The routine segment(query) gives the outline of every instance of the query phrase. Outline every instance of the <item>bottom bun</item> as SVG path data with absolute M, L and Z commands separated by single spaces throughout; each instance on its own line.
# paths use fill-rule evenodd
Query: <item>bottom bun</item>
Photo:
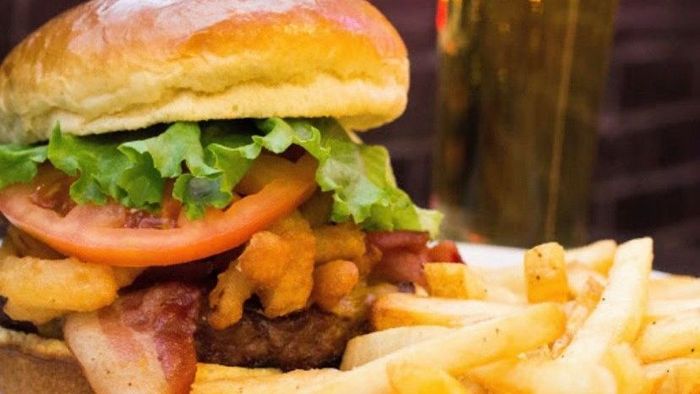
M 45 339 L 36 335 L 17 332 L 0 327 L 0 394 L 42 394 L 46 393 L 59 394 L 72 394 L 93 393 L 77 362 L 68 349 L 64 342 L 57 340 Z

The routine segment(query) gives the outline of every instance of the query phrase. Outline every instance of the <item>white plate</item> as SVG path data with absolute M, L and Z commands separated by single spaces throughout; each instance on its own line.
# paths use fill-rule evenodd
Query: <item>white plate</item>
M 466 243 L 458 243 L 458 248 L 461 255 L 465 262 L 478 266 L 499 267 L 518 265 L 523 263 L 523 259 L 524 249 L 510 247 L 487 245 L 472 244 Z
M 500 246 L 472 244 L 466 243 L 457 243 L 460 254 L 465 262 L 476 266 L 489 267 L 504 267 L 518 265 L 522 265 L 525 249 Z M 654 270 L 652 274 L 653 279 L 669 275 L 668 273 Z

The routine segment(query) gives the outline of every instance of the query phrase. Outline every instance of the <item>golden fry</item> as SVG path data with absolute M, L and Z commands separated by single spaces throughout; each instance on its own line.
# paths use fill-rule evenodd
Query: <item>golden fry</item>
M 563 336 L 557 339 L 552 345 L 551 352 L 554 357 L 558 357 L 569 344 L 580 327 L 582 327 L 588 317 L 599 301 L 604 287 L 594 279 L 589 278 L 587 291 L 580 294 L 574 302 L 566 305 L 565 311 L 567 315 L 567 319 L 566 330 Z
M 268 368 L 255 368 L 233 367 L 214 364 L 198 363 L 195 380 L 195 384 L 201 384 L 221 380 L 237 380 L 255 377 L 278 375 L 282 373 L 282 371 L 278 369 Z
M 617 248 L 617 243 L 612 240 L 602 240 L 577 248 L 566 250 L 566 260 L 567 264 L 579 264 L 606 276 L 613 262 L 615 253 Z
M 599 286 L 604 287 L 607 282 L 607 278 L 601 274 L 577 263 L 572 263 L 567 265 L 567 276 L 568 284 L 571 294 L 575 298 L 577 298 L 588 291 L 590 285 L 589 281 L 595 281 Z
M 337 376 L 340 372 L 335 369 L 317 369 L 315 370 L 296 370 L 284 373 L 265 373 L 258 376 L 254 375 L 247 377 L 235 377 L 232 379 L 219 379 L 211 381 L 195 381 L 191 389 L 191 394 L 226 394 L 230 393 L 243 394 L 257 394 L 261 393 L 270 394 L 287 394 L 291 392 L 306 392 L 311 387 L 317 384 L 321 384 Z
M 395 363 L 387 366 L 387 373 L 389 377 L 389 381 L 394 393 L 399 394 L 468 394 L 464 386 L 456 379 L 443 370 L 429 366 L 409 363 Z
M 378 331 L 352 338 L 347 345 L 340 368 L 342 370 L 349 370 L 390 354 L 403 348 L 420 342 L 438 337 L 449 333 L 455 329 L 439 326 L 412 326 L 410 327 L 401 327 Z
M 577 364 L 565 361 L 556 361 L 537 359 L 527 359 L 511 358 L 476 368 L 469 372 L 468 376 L 491 392 L 498 393 L 556 394 L 564 393 L 569 394 L 617 394 L 617 385 L 614 375 L 606 368 L 597 364 Z
M 635 347 L 641 359 L 645 362 L 650 362 L 663 360 L 672 358 L 692 356 L 700 353 L 700 309 L 693 310 L 663 319 L 653 321 L 644 328 L 637 339 Z
M 661 394 L 694 394 L 700 392 L 700 358 L 677 358 L 664 361 L 652 363 L 644 366 L 645 373 L 647 378 L 653 385 L 653 392 Z
M 647 377 L 639 359 L 631 347 L 628 343 L 622 343 L 613 346 L 608 353 L 605 364 L 615 377 L 617 384 L 617 394 L 641 394 L 651 392 L 652 386 L 651 382 Z
M 643 317 L 646 304 L 648 280 L 653 256 L 653 244 L 651 238 L 640 238 L 622 244 L 617 250 L 614 262 L 609 275 L 609 282 L 602 294 L 597 306 L 576 333 L 570 344 L 561 356 L 568 360 L 579 363 L 588 362 L 595 363 L 601 361 L 611 346 L 621 342 L 633 340 L 638 333 Z
M 435 297 L 466 299 L 474 299 L 481 300 L 486 298 L 487 292 L 486 288 L 482 280 L 465 264 L 451 263 L 429 263 L 424 265 L 424 272 L 429 293 Z
M 377 331 L 396 327 L 422 325 L 435 325 L 451 327 L 457 327 L 495 318 L 523 310 L 527 306 L 472 300 L 461 300 L 421 297 L 413 295 L 400 293 L 393 293 L 379 297 L 372 306 L 370 320 Z
M 548 301 L 563 302 L 569 299 L 569 289 L 564 256 L 564 250 L 559 244 L 553 243 L 547 243 L 534 247 L 526 252 L 524 260 L 524 269 L 527 287 L 527 294 L 529 302 L 543 302 Z
M 700 299 L 700 278 L 696 278 L 687 276 L 670 275 L 662 277 L 650 279 L 649 296 L 650 300 L 667 300 L 690 299 Z
M 474 367 L 508 357 L 513 357 L 522 352 L 539 347 L 552 341 L 564 331 L 565 318 L 559 307 L 552 304 L 542 303 L 516 313 L 452 330 L 449 334 L 414 344 L 341 374 L 325 383 L 314 386 L 312 390 L 304 390 L 311 393 L 381 393 L 390 392 L 391 386 L 386 371 L 387 366 L 396 363 L 410 362 L 443 370 L 455 376 L 462 375 Z

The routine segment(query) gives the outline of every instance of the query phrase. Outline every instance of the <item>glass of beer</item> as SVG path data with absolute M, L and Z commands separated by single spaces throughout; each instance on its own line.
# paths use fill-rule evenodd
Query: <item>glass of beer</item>
M 433 204 L 446 213 L 444 235 L 449 238 L 516 246 L 528 246 L 551 239 L 571 245 L 586 241 L 590 181 L 597 141 L 598 109 L 606 79 L 616 0 L 439 0 L 437 17 L 439 58 L 438 142 L 435 156 Z

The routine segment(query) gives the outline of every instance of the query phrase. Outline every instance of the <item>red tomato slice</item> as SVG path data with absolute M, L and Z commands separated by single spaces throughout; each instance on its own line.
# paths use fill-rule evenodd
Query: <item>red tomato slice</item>
M 117 266 L 157 266 L 170 265 L 197 260 L 229 250 L 244 243 L 255 233 L 266 228 L 280 218 L 290 214 L 313 193 L 316 188 L 314 177 L 317 164 L 313 158 L 304 155 L 295 165 L 297 171 L 293 175 L 286 171 L 282 177 L 271 180 L 262 189 L 235 202 L 224 211 L 210 209 L 203 219 L 192 221 L 180 219 L 178 227 L 170 229 L 126 228 L 119 226 L 117 214 L 121 207 L 115 206 L 82 206 L 75 208 L 64 217 L 55 211 L 35 205 L 31 198 L 36 186 L 32 184 L 13 185 L 0 191 L 0 210 L 12 224 L 64 254 L 86 261 Z M 250 176 L 256 177 L 252 168 Z

